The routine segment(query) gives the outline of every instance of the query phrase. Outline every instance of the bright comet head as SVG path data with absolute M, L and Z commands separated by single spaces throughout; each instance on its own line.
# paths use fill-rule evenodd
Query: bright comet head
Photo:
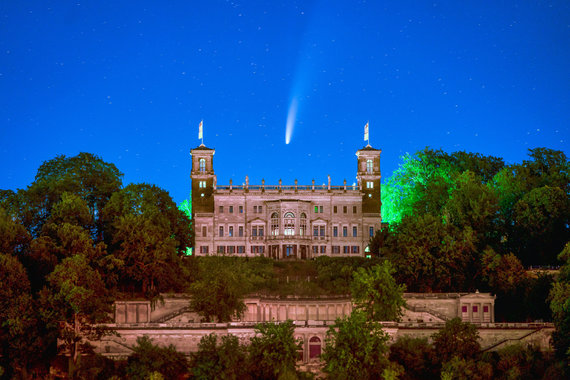
M 294 127 L 296 117 L 297 109 L 297 99 L 293 98 L 290 104 L 287 119 L 286 126 L 286 130 L 285 143 L 288 145 L 291 139 Z

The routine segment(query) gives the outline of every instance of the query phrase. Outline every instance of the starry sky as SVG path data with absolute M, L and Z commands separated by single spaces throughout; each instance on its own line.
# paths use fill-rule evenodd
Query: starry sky
M 523 161 L 529 148 L 544 146 L 570 153 L 570 9 L 569 1 L 236 1 L 4 1 L 0 2 L 0 189 L 24 188 L 32 182 L 39 164 L 61 154 L 70 156 L 89 151 L 116 165 L 125 174 L 124 183 L 152 182 L 170 192 L 177 204 L 190 195 L 190 149 L 199 145 L 198 124 L 204 120 L 204 145 L 216 149 L 214 164 L 219 184 L 242 184 L 247 174 L 251 183 L 292 184 L 297 177 L 299 184 L 325 183 L 330 173 L 333 185 L 353 184 L 356 173 L 356 151 L 364 146 L 363 127 L 370 122 L 370 145 L 382 150 L 382 172 L 385 180 L 397 167 L 403 154 L 429 146 L 450 152 L 461 150 L 504 157 L 508 163 Z M 288 114 L 292 114 L 292 130 L 289 145 L 284 142 Z

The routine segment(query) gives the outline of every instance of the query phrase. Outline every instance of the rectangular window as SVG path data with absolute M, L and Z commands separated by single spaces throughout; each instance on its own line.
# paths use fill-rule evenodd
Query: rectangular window
M 217 248 L 217 252 L 223 254 L 225 254 L 225 246 L 218 246 Z
M 478 311 L 478 306 L 473 306 L 472 308 L 472 312 L 475 313 L 479 312 Z
M 353 226 L 353 237 L 357 237 L 357 227 L 355 226 Z
M 228 246 L 227 248 L 227 252 L 228 254 L 232 254 L 235 253 L 235 246 Z
M 347 206 L 343 206 L 343 213 L 346 214 L 347 214 Z
M 320 252 L 321 254 L 325 254 L 326 252 L 326 246 L 321 246 L 320 248 Z
M 339 254 L 340 252 L 340 246 L 332 246 L 332 253 L 335 254 Z
M 258 209 L 259 213 L 262 213 L 262 206 L 258 206 Z
M 483 311 L 484 313 L 488 313 L 489 311 L 489 307 L 487 306 L 483 306 Z
M 259 253 L 263 254 L 265 251 L 264 246 L 260 246 L 259 249 Z
M 260 237 L 264 236 L 264 230 L 263 226 L 260 226 L 259 229 L 259 236 L 262 236 Z
M 239 237 L 243 237 L 243 231 L 244 233 L 243 226 L 239 226 L 238 229 L 238 235 Z
M 223 226 L 220 226 L 219 229 L 219 237 L 223 237 L 224 235 L 224 230 Z
M 243 213 L 243 206 L 240 205 L 239 208 L 239 212 L 240 214 Z
M 252 226 L 252 236 L 255 237 L 257 236 L 257 228 L 256 226 Z
M 366 186 L 368 189 L 372 189 L 374 187 L 374 183 L 371 181 L 367 181 Z
M 333 206 L 333 213 L 335 213 L 336 215 L 337 211 L 337 206 Z
M 313 236 L 318 236 L 318 228 L 319 227 L 315 226 L 313 232 Z
M 347 227 L 345 226 L 343 226 L 343 237 L 347 237 Z
M 199 181 L 199 188 L 205 188 L 206 186 L 206 181 Z
M 209 253 L 208 252 L 208 248 L 210 247 L 206 246 L 201 246 L 200 249 L 200 253 L 205 254 Z
M 254 206 L 253 211 L 254 209 L 254 213 L 257 213 L 257 206 Z
M 318 206 L 314 206 L 314 212 L 317 213 L 318 213 Z
M 250 252 L 253 253 L 257 253 L 257 246 L 250 246 Z
M 353 206 L 353 214 L 357 214 L 357 206 Z
M 348 246 L 343 246 L 343 253 L 348 254 L 350 251 L 350 247 Z
M 462 313 L 467 313 L 467 306 L 462 306 Z
M 338 228 L 337 226 L 333 226 L 333 235 L 334 237 L 338 237 Z
M 369 233 L 370 237 L 374 237 L 374 227 L 372 226 L 370 227 L 369 228 Z
M 233 206 L 229 206 L 229 213 L 233 213 Z
M 224 206 L 219 206 L 219 213 L 223 213 L 224 211 Z
M 313 254 L 318 254 L 318 246 L 313 246 L 312 248 Z
M 361 247 L 357 246 L 352 246 L 352 253 L 359 253 L 359 248 Z
M 202 236 L 205 237 L 207 236 L 207 226 L 203 226 L 202 229 Z
M 323 206 L 320 206 L 319 208 L 319 212 L 322 213 L 323 213 Z
M 323 237 L 325 236 L 325 226 L 320 226 L 320 236 Z
M 228 235 L 229 237 L 233 237 L 233 233 L 234 229 L 233 226 L 231 226 L 229 227 L 229 231 Z
M 237 249 L 237 253 L 241 253 L 241 254 L 245 253 L 245 246 L 238 246 Z

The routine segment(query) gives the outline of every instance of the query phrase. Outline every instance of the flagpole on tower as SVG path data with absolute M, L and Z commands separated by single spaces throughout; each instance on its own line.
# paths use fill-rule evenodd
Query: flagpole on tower
M 201 139 L 201 146 L 204 146 L 203 139 L 203 121 L 202 119 L 199 125 L 199 133 L 198 138 Z
M 364 129 L 364 140 L 367 141 L 367 147 L 370 147 L 369 140 L 369 121 L 366 122 Z

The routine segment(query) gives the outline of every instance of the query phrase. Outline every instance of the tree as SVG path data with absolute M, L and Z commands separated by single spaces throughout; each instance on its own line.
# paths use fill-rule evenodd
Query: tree
M 89 352 L 90 348 L 88 341 L 100 338 L 104 331 L 95 324 L 109 320 L 109 314 L 111 310 L 111 300 L 107 298 L 107 291 L 99 273 L 89 266 L 88 259 L 80 253 L 63 260 L 48 277 L 48 281 L 51 286 L 52 293 L 40 295 L 47 299 L 47 304 L 44 308 L 44 313 L 52 313 L 51 321 L 59 321 L 60 337 L 63 343 L 63 347 L 70 352 L 70 374 L 76 368 L 78 358 L 81 352 Z
M 433 363 L 436 361 L 434 350 L 432 345 L 428 342 L 427 338 L 415 338 L 407 336 L 401 336 L 390 346 L 389 353 L 389 361 L 398 363 L 404 368 L 404 372 L 399 379 L 403 380 L 424 379 L 439 379 L 439 376 Z
M 479 334 L 476 326 L 470 323 L 463 323 L 460 318 L 453 318 L 445 324 L 444 328 L 432 336 L 436 356 L 440 361 L 440 363 L 445 363 L 453 357 L 457 357 L 461 359 L 467 359 L 472 358 L 480 351 Z
M 386 260 L 381 264 L 368 269 L 360 268 L 353 274 L 353 280 L 351 284 L 351 291 L 356 310 L 362 310 L 368 319 L 376 321 L 395 321 L 399 320 L 403 314 L 402 308 L 405 304 L 403 297 L 405 289 L 405 285 L 398 285 L 392 276 L 395 271 L 390 262 Z
M 372 379 L 381 378 L 384 370 L 390 365 L 387 356 L 389 336 L 385 333 L 377 322 L 368 320 L 363 312 L 354 311 L 351 315 L 342 319 L 337 319 L 335 325 L 330 328 L 327 333 L 325 348 L 321 358 L 325 363 L 324 371 L 333 379 Z
M 250 370 L 253 377 L 257 379 L 275 379 L 281 376 L 290 376 L 295 374 L 295 366 L 297 355 L 298 343 L 294 337 L 294 332 L 295 326 L 291 320 L 280 323 L 268 323 L 258 324 L 255 329 L 256 334 L 251 340 L 249 347 Z
M 491 249 L 489 248 L 484 251 L 482 258 L 482 271 L 483 279 L 486 281 L 493 291 L 502 293 L 503 294 L 515 291 L 524 282 L 527 277 L 526 271 L 517 257 L 511 253 L 504 255 L 497 254 Z
M 188 371 L 188 363 L 184 354 L 177 351 L 173 345 L 166 347 L 161 347 L 153 344 L 151 339 L 147 336 L 137 337 L 137 344 L 132 347 L 133 353 L 127 360 L 126 374 L 128 378 L 137 379 L 141 379 L 157 378 L 155 373 L 159 373 L 166 379 L 182 379 Z
M 557 282 L 554 283 L 550 293 L 550 307 L 552 311 L 555 330 L 552 336 L 552 342 L 555 349 L 556 356 L 564 363 L 564 369 L 567 375 L 570 373 L 570 243 L 567 243 L 565 247 L 559 256 L 559 260 L 563 262 L 563 266 L 560 269 L 560 274 Z
M 189 289 L 192 296 L 190 303 L 191 307 L 208 321 L 212 321 L 214 317 L 219 322 L 225 322 L 229 321 L 234 317 L 238 317 L 242 315 L 245 310 L 245 306 L 243 298 L 250 288 L 250 284 L 245 274 L 242 262 L 238 262 L 233 258 L 202 257 L 199 263 L 199 278 L 191 284 Z
M 27 249 L 31 238 L 25 227 L 14 220 L 5 209 L 0 207 L 0 252 L 13 255 L 22 255 Z
M 387 259 L 395 265 L 397 282 L 404 282 L 409 290 L 422 292 L 445 291 L 463 291 L 474 288 L 480 268 L 479 258 L 475 246 L 476 239 L 471 228 L 460 229 L 448 224 L 444 224 L 441 218 L 428 214 L 415 217 L 409 216 L 404 218 L 400 224 L 396 226 L 385 243 L 384 251 Z
M 94 233 L 97 240 L 101 238 L 102 227 L 99 217 L 103 208 L 113 193 L 120 189 L 123 175 L 113 164 L 107 163 L 97 156 L 89 153 L 81 153 L 73 157 L 60 156 L 45 162 L 39 167 L 34 181 L 23 194 L 24 198 L 20 212 L 24 216 L 25 224 L 35 238 L 51 213 L 53 205 L 59 202 L 64 192 L 72 193 L 82 198 L 87 204 L 95 220 L 97 229 Z
M 48 351 L 49 338 L 42 328 L 42 321 L 38 320 L 35 310 L 36 304 L 32 297 L 30 283 L 26 272 L 23 266 L 16 257 L 8 254 L 0 253 L 0 302 L 0 367 L 7 369 L 7 376 L 20 376 L 26 379 L 29 370 L 41 364 Z
M 473 359 L 454 356 L 448 361 L 444 363 L 441 373 L 441 380 L 490 380 L 494 378 L 492 365 L 483 361 L 478 361 Z
M 167 192 L 153 185 L 141 184 L 132 184 L 113 194 L 102 213 L 102 220 L 107 224 L 106 237 L 112 254 L 124 264 L 118 268 L 123 282 L 123 288 L 127 289 L 134 284 L 148 299 L 155 299 L 161 291 L 175 289 L 182 290 L 183 282 L 180 256 L 185 255 L 187 247 L 190 243 L 190 222 L 183 212 L 178 209 Z
M 221 337 L 221 343 L 218 345 L 218 336 L 214 333 L 203 336 L 198 346 L 198 351 L 193 355 L 192 362 L 192 374 L 195 379 L 243 379 L 247 377 L 247 366 L 243 366 L 247 359 L 247 347 L 239 343 L 239 339 L 233 335 L 226 335 Z

